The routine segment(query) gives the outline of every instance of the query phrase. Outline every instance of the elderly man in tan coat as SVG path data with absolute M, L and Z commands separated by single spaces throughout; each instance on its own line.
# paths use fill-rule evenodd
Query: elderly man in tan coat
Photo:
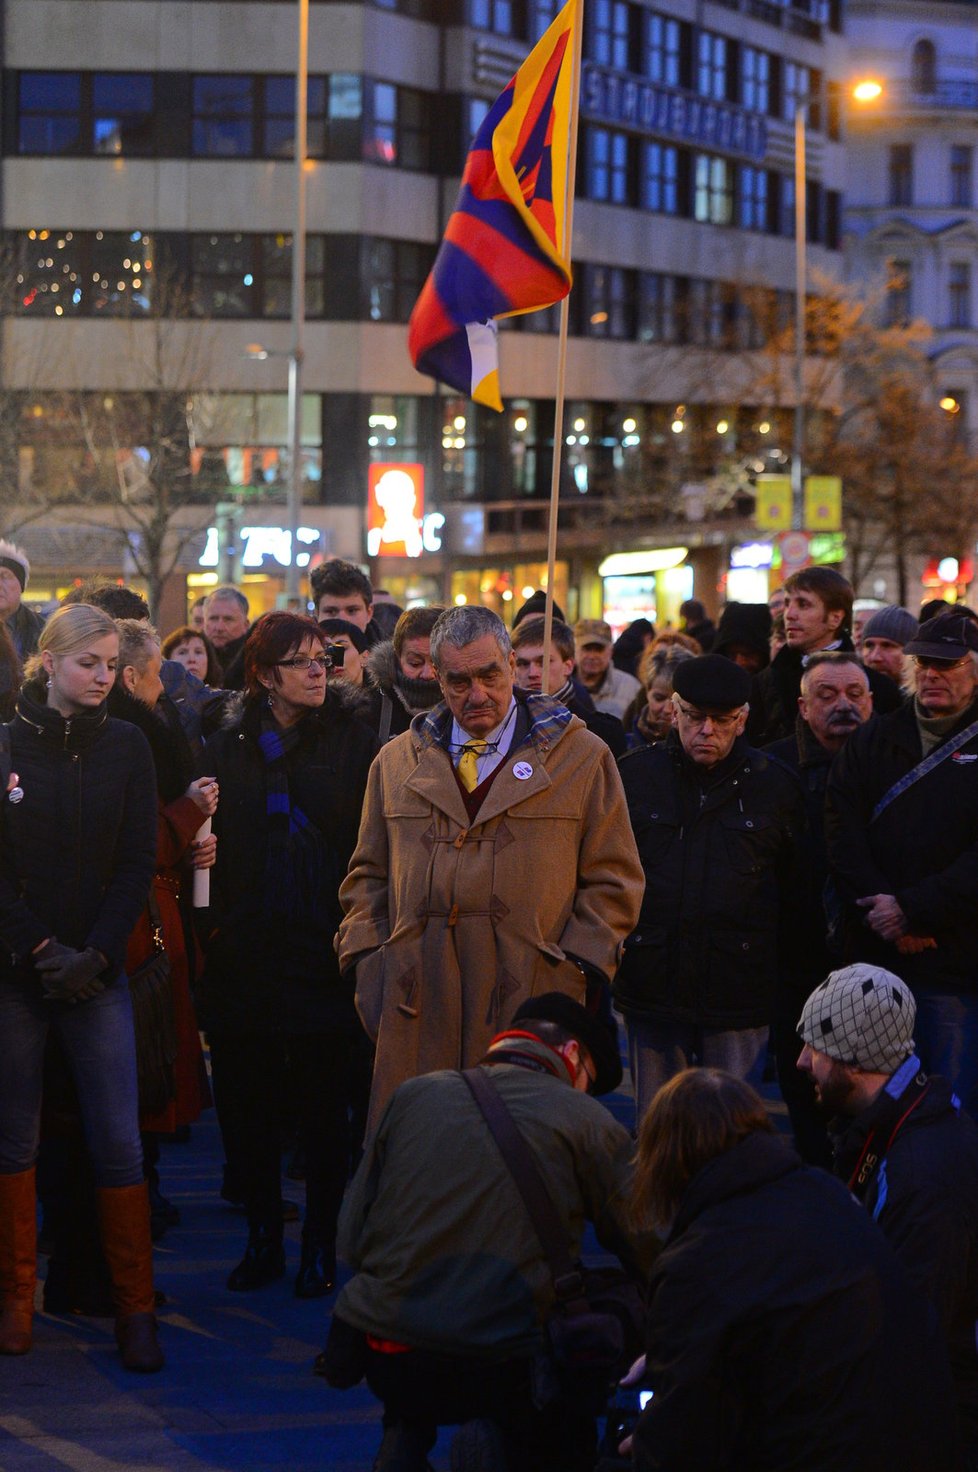
M 431 654 L 445 700 L 381 750 L 371 768 L 357 848 L 339 895 L 345 913 L 336 942 L 342 971 L 356 967 L 356 1004 L 364 1026 L 377 1045 L 369 1125 L 372 1134 L 394 1089 L 407 1078 L 438 1069 L 473 1066 L 524 1000 L 557 989 L 582 1002 L 615 974 L 622 942 L 635 925 L 645 886 L 617 769 L 607 746 L 551 697 L 514 690 L 515 662 L 505 624 L 490 610 L 475 606 L 451 608 L 440 616 L 431 634 Z

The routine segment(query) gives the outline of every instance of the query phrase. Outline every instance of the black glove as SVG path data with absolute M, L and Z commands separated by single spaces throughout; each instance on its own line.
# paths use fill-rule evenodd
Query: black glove
M 52 938 L 35 960 L 35 968 L 40 975 L 45 999 L 55 1001 L 84 1000 L 102 990 L 105 984 L 96 980 L 106 968 L 106 958 L 93 947 L 80 951 L 60 943 Z

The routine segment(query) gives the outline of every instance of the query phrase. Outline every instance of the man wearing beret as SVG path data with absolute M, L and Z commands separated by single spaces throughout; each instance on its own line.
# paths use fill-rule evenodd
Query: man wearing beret
M 765 1047 L 789 915 L 796 889 L 794 852 L 804 830 L 802 795 L 796 779 L 784 766 L 749 746 L 744 736 L 751 681 L 747 672 L 721 655 L 706 655 L 677 665 L 674 675 L 675 726 L 664 742 L 627 754 L 619 765 L 645 878 L 645 893 L 638 925 L 628 940 L 614 987 L 615 1004 L 625 1016 L 639 1119 L 660 1086 L 693 1062 L 748 1076 Z
M 978 1354 L 975 1335 L 978 1316 L 978 1127 L 964 1112 L 946 1079 L 924 1073 L 914 1049 L 915 1004 L 911 991 L 899 977 L 881 967 L 858 963 L 830 973 L 807 999 L 796 1028 L 803 1047 L 796 1066 L 811 1079 L 823 1111 L 831 1120 L 835 1170 L 881 1228 L 910 1277 L 936 1310 L 946 1340 L 958 1403 L 961 1440 L 968 1470 L 978 1466 Z
M 914 665 L 915 695 L 896 711 L 876 718 L 852 734 L 833 764 L 827 785 L 826 834 L 830 869 L 844 906 L 843 959 L 898 968 L 917 1001 L 917 1050 L 926 1071 L 946 1076 L 973 1117 L 978 1106 L 978 623 L 951 609 L 922 624 L 905 649 Z
M 25 553 L 13 543 L 0 539 L 0 622 L 4 623 L 22 665 L 31 654 L 36 652 L 38 640 L 43 624 L 41 619 L 22 602 L 30 573 L 30 564 Z
M 543 1345 L 541 1326 L 554 1304 L 554 1286 L 547 1258 L 512 1175 L 461 1072 L 443 1070 L 406 1081 L 395 1091 L 351 1186 L 340 1222 L 340 1249 L 355 1275 L 339 1294 L 322 1367 L 328 1381 L 342 1389 L 363 1376 L 384 1404 L 385 1434 L 374 1472 L 423 1472 L 439 1425 L 487 1419 L 495 1425 L 511 1472 L 591 1472 L 595 1453 L 594 1419 L 552 1385 L 546 1395 L 533 1364 Z M 636 1236 L 627 1212 L 634 1142 L 595 1097 L 615 1090 L 622 1077 L 616 1036 L 609 1026 L 565 994 L 550 992 L 524 1002 L 474 1070 L 490 1080 L 521 1135 L 559 1219 L 572 1262 L 579 1258 L 585 1220 L 593 1223 L 601 1243 L 643 1279 L 656 1244 Z

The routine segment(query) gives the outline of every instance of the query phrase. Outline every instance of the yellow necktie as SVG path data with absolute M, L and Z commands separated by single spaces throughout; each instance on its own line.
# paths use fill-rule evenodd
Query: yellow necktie
M 485 739 L 470 739 L 462 749 L 458 764 L 458 774 L 461 782 L 467 792 L 472 792 L 478 785 L 477 761 L 479 756 L 485 753 L 489 744 Z

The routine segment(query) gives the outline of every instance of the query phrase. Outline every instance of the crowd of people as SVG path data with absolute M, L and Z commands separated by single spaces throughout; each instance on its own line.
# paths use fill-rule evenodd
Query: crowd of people
M 251 614 L 241 589 L 219 585 L 162 639 L 139 592 L 108 580 L 79 584 L 43 622 L 24 602 L 31 567 L 16 544 L 0 540 L 0 1334 L 2 1355 L 31 1349 L 41 1208 L 45 1309 L 114 1314 L 122 1364 L 147 1373 L 163 1367 L 151 1247 L 180 1215 L 164 1193 L 167 1141 L 215 1105 L 226 1159 L 220 1194 L 244 1210 L 248 1234 L 226 1289 L 246 1294 L 285 1276 L 283 1149 L 306 1184 L 296 1296 L 327 1297 L 347 1264 L 319 1369 L 337 1387 L 366 1379 L 385 1408 L 376 1472 L 423 1472 L 440 1424 L 458 1425 L 458 1466 L 528 1472 L 640 1469 L 978 1469 L 978 931 L 978 617 L 963 605 L 877 609 L 855 629 L 852 587 L 829 567 L 795 572 L 766 606 L 727 603 L 715 625 L 696 599 L 682 605 L 680 629 L 566 619 L 536 593 L 507 625 L 483 606 L 396 608 L 355 565 L 333 560 L 314 570 L 310 611 Z M 613 1356 L 588 1349 L 591 1381 L 641 1390 L 642 1408 L 598 1449 L 595 1396 L 585 1392 L 575 1346 L 613 1319 L 621 1332 Z M 622 1265 L 628 1311 L 599 1312 L 579 1261 L 586 1222 Z M 622 1083 L 621 1028 L 636 1106 L 634 1136 L 597 1100 Z M 754 1086 L 766 1078 L 780 1088 L 791 1130 L 778 1132 Z

